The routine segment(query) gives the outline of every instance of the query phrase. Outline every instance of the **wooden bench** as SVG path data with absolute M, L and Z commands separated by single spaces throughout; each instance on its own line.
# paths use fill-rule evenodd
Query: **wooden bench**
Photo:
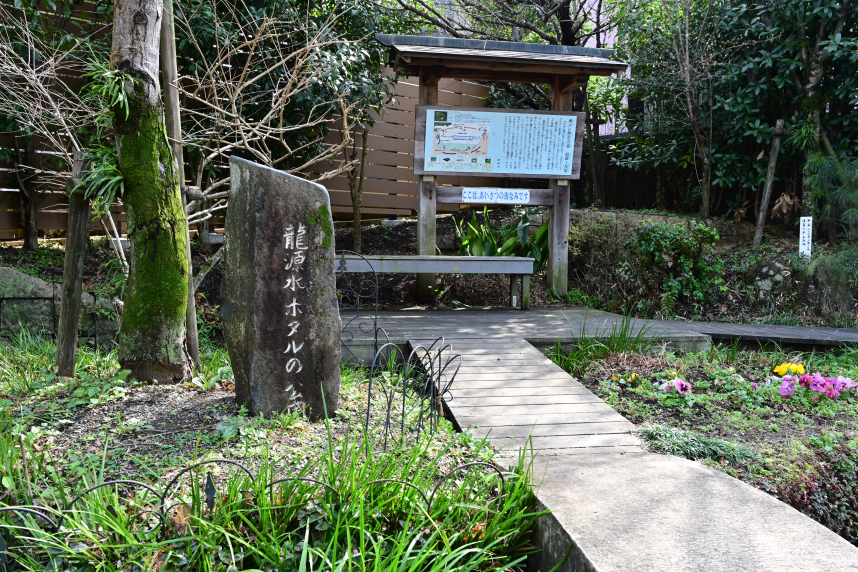
M 526 310 L 529 306 L 530 280 L 533 273 L 533 258 L 515 257 L 430 256 L 426 255 L 360 256 L 346 255 L 345 257 L 339 256 L 336 260 L 336 272 L 357 273 L 371 272 L 382 273 L 406 273 L 410 274 L 421 273 L 446 274 L 510 274 L 510 306 L 518 307 L 519 288 L 521 288 L 521 307 Z M 343 259 L 346 265 L 343 269 Z

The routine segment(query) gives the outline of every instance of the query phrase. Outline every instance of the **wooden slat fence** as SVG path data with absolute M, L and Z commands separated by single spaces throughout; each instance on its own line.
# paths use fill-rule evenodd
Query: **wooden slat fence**
M 356 135 L 358 149 L 368 145 L 366 178 L 361 210 L 364 219 L 413 214 L 417 207 L 417 178 L 413 173 L 415 107 L 418 101 L 418 81 L 416 77 L 402 78 L 397 85 L 395 99 L 388 104 L 384 113 L 378 116 L 364 143 L 360 134 Z M 22 237 L 18 194 L 11 165 L 0 162 L 0 241 Z M 460 80 L 444 79 L 440 81 L 439 106 L 456 106 L 482 107 L 490 89 L 485 86 Z M 58 191 L 47 194 L 40 206 L 38 215 L 39 229 L 50 235 L 63 234 L 67 225 L 67 201 L 64 194 Z M 352 206 L 347 177 L 339 176 L 323 182 L 330 192 L 334 217 L 338 219 L 351 219 Z M 461 177 L 451 176 L 438 178 L 439 185 L 469 186 L 495 186 L 499 179 L 487 177 Z M 459 211 L 458 204 L 438 204 L 438 213 Z M 117 226 L 124 231 L 125 214 L 118 209 L 113 215 Z M 14 144 L 9 136 L 0 134 L 0 146 L 8 147 Z M 327 140 L 332 143 L 341 141 L 340 133 L 332 131 Z M 213 220 L 215 228 L 222 227 L 223 218 L 219 217 Z M 101 231 L 101 225 L 96 220 L 91 227 L 93 231 Z

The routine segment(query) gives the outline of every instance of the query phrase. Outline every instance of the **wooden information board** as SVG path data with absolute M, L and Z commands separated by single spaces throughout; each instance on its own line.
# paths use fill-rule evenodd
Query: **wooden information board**
M 552 179 L 579 179 L 584 133 L 584 114 L 579 112 L 518 110 L 465 107 L 442 107 L 435 105 L 417 105 L 416 110 L 415 155 L 414 174 L 421 175 L 487 176 Z

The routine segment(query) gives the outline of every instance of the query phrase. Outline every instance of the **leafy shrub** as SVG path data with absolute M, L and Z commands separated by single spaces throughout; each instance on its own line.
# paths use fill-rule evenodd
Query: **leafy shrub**
M 858 547 L 858 448 L 840 440 L 834 434 L 810 439 L 811 451 L 802 460 L 802 473 L 781 480 L 770 478 L 762 481 L 758 486 L 835 532 Z
M 706 292 L 718 279 L 716 277 L 724 265 L 717 259 L 710 255 L 719 238 L 715 229 L 692 220 L 688 226 L 665 223 L 648 224 L 642 227 L 634 229 L 634 237 L 625 244 L 637 266 L 650 281 L 657 284 L 665 294 L 662 298 L 666 313 L 672 313 L 672 307 L 680 297 L 685 296 L 697 302 L 703 302 L 706 297 Z
M 466 226 L 464 220 L 456 223 L 455 230 L 459 244 L 459 253 L 470 256 L 517 256 L 534 258 L 534 273 L 538 272 L 546 265 L 548 257 L 548 222 L 542 225 L 535 235 L 531 237 L 529 231 L 530 223 L 528 215 L 524 213 L 519 221 L 494 229 L 488 217 L 487 208 L 484 208 L 483 216 L 484 224 L 479 223 L 475 212 L 472 216 L 471 220 Z

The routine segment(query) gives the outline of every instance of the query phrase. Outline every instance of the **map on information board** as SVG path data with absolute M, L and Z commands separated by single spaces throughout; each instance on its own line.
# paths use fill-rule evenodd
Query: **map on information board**
M 570 176 L 575 152 L 577 117 L 573 115 L 534 113 L 513 113 L 498 111 L 482 111 L 428 108 L 426 112 L 424 167 L 425 172 L 494 173 L 552 176 Z

